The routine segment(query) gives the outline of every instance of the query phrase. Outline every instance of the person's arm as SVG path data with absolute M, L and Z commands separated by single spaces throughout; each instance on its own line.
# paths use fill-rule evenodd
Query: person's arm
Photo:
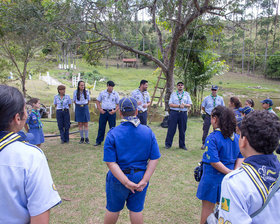
M 180 105 L 171 103 L 170 102 L 169 106 L 175 108 L 181 108 Z
M 236 159 L 234 169 L 236 169 L 240 167 L 241 167 L 242 163 L 244 160 L 244 158 L 237 158 L 237 161 Z
M 215 163 L 210 163 L 215 169 L 224 174 L 227 174 L 231 172 L 232 170 L 229 169 L 225 166 L 224 166 L 222 162 L 217 162 Z
M 206 114 L 205 107 L 201 107 L 201 110 L 205 112 Z
M 127 177 L 120 168 L 118 164 L 115 162 L 106 162 L 106 164 L 114 176 L 115 177 L 120 181 L 123 185 L 134 193 L 138 186 L 138 185 L 129 180 Z
M 114 114 L 118 111 L 119 107 L 117 103 L 116 106 L 115 110 L 113 110 L 110 112 L 108 113 L 112 115 Z
M 47 210 L 47 211 L 39 215 L 35 216 L 31 216 L 30 219 L 30 224 L 49 224 L 49 222 L 50 210 Z
M 137 189 L 135 190 L 139 191 L 143 191 L 143 190 L 147 185 L 150 179 L 153 174 L 158 163 L 158 159 L 154 160 L 150 160 L 147 167 L 146 171 L 141 181 L 137 184 Z
M 101 107 L 100 101 L 97 100 L 96 103 L 97 107 L 101 114 L 104 114 L 105 112 Z

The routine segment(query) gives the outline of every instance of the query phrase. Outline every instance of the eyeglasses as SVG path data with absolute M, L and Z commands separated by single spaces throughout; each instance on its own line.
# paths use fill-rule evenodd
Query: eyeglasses
M 213 91 L 218 91 L 215 89 L 210 89 Z
M 179 86 L 185 86 L 181 84 L 178 84 L 180 85 L 176 85 Z

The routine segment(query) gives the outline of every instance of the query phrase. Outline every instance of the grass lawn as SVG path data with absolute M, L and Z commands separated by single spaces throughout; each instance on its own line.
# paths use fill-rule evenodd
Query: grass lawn
M 78 144 L 79 139 L 79 135 L 72 135 L 70 139 L 70 144 L 61 145 L 59 138 L 47 138 L 42 147 L 47 157 L 54 181 L 62 199 L 63 203 L 52 210 L 51 223 L 102 223 L 105 211 L 106 200 L 105 189 L 105 182 L 106 174 L 108 169 L 102 160 L 103 156 L 103 146 L 95 147 L 93 146 L 97 133 L 98 123 L 91 123 L 90 128 L 90 145 L 83 144 L 83 145 Z M 162 156 L 155 172 L 151 179 L 149 188 L 147 194 L 144 212 L 145 223 L 198 223 L 200 215 L 200 201 L 195 198 L 197 184 L 193 177 L 193 169 L 200 160 L 203 152 L 200 149 L 202 120 L 198 118 L 193 118 L 188 121 L 187 140 L 187 146 L 189 150 L 187 152 L 178 148 L 178 134 L 176 133 L 174 140 L 173 147 L 168 150 L 164 149 L 164 143 L 167 130 L 159 127 L 159 123 L 155 123 L 150 126 L 156 135 Z M 44 123 L 44 130 L 45 134 L 54 132 L 56 128 L 56 123 L 49 123 Z M 118 223 L 129 223 L 128 212 L 126 208 L 121 214 L 120 218 Z

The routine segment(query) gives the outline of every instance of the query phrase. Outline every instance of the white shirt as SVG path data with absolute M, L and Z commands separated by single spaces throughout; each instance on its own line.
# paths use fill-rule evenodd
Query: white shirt
M 117 104 L 119 104 L 119 94 L 115 91 L 113 89 L 112 93 L 110 93 L 106 90 L 105 90 L 101 92 L 100 93 L 97 98 L 98 101 L 102 103 L 101 108 L 107 110 L 115 109 Z
M 143 111 L 143 112 L 147 111 L 148 107 L 144 108 L 143 105 L 149 103 L 150 101 L 150 96 L 148 92 L 149 91 L 145 91 L 141 92 L 140 89 L 138 89 L 134 90 L 131 94 L 131 95 L 134 99 L 135 98 L 137 102 L 142 102 L 140 103 L 142 104 L 138 105 L 138 109 L 139 111 Z

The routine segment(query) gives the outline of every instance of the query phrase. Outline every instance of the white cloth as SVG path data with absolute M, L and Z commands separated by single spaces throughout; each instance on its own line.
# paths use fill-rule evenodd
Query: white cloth
M 280 191 L 276 192 L 268 204 L 261 213 L 256 216 L 253 219 L 249 216 L 262 207 L 263 200 L 259 192 L 256 187 L 242 167 L 230 173 L 225 176 L 222 183 L 221 194 L 221 198 L 219 208 L 219 224 L 224 224 L 222 223 L 231 224 L 249 224 L 253 223 L 258 224 L 263 224 L 267 223 L 271 224 L 275 224 L 280 222 L 280 214 L 279 210 L 280 206 Z
M 30 222 L 30 216 L 36 216 L 43 213 L 51 208 L 61 202 L 61 198 L 55 188 L 50 172 L 46 158 L 43 152 L 37 147 L 17 141 L 5 147 L 0 153 L 0 223 L 11 224 L 24 224 Z

